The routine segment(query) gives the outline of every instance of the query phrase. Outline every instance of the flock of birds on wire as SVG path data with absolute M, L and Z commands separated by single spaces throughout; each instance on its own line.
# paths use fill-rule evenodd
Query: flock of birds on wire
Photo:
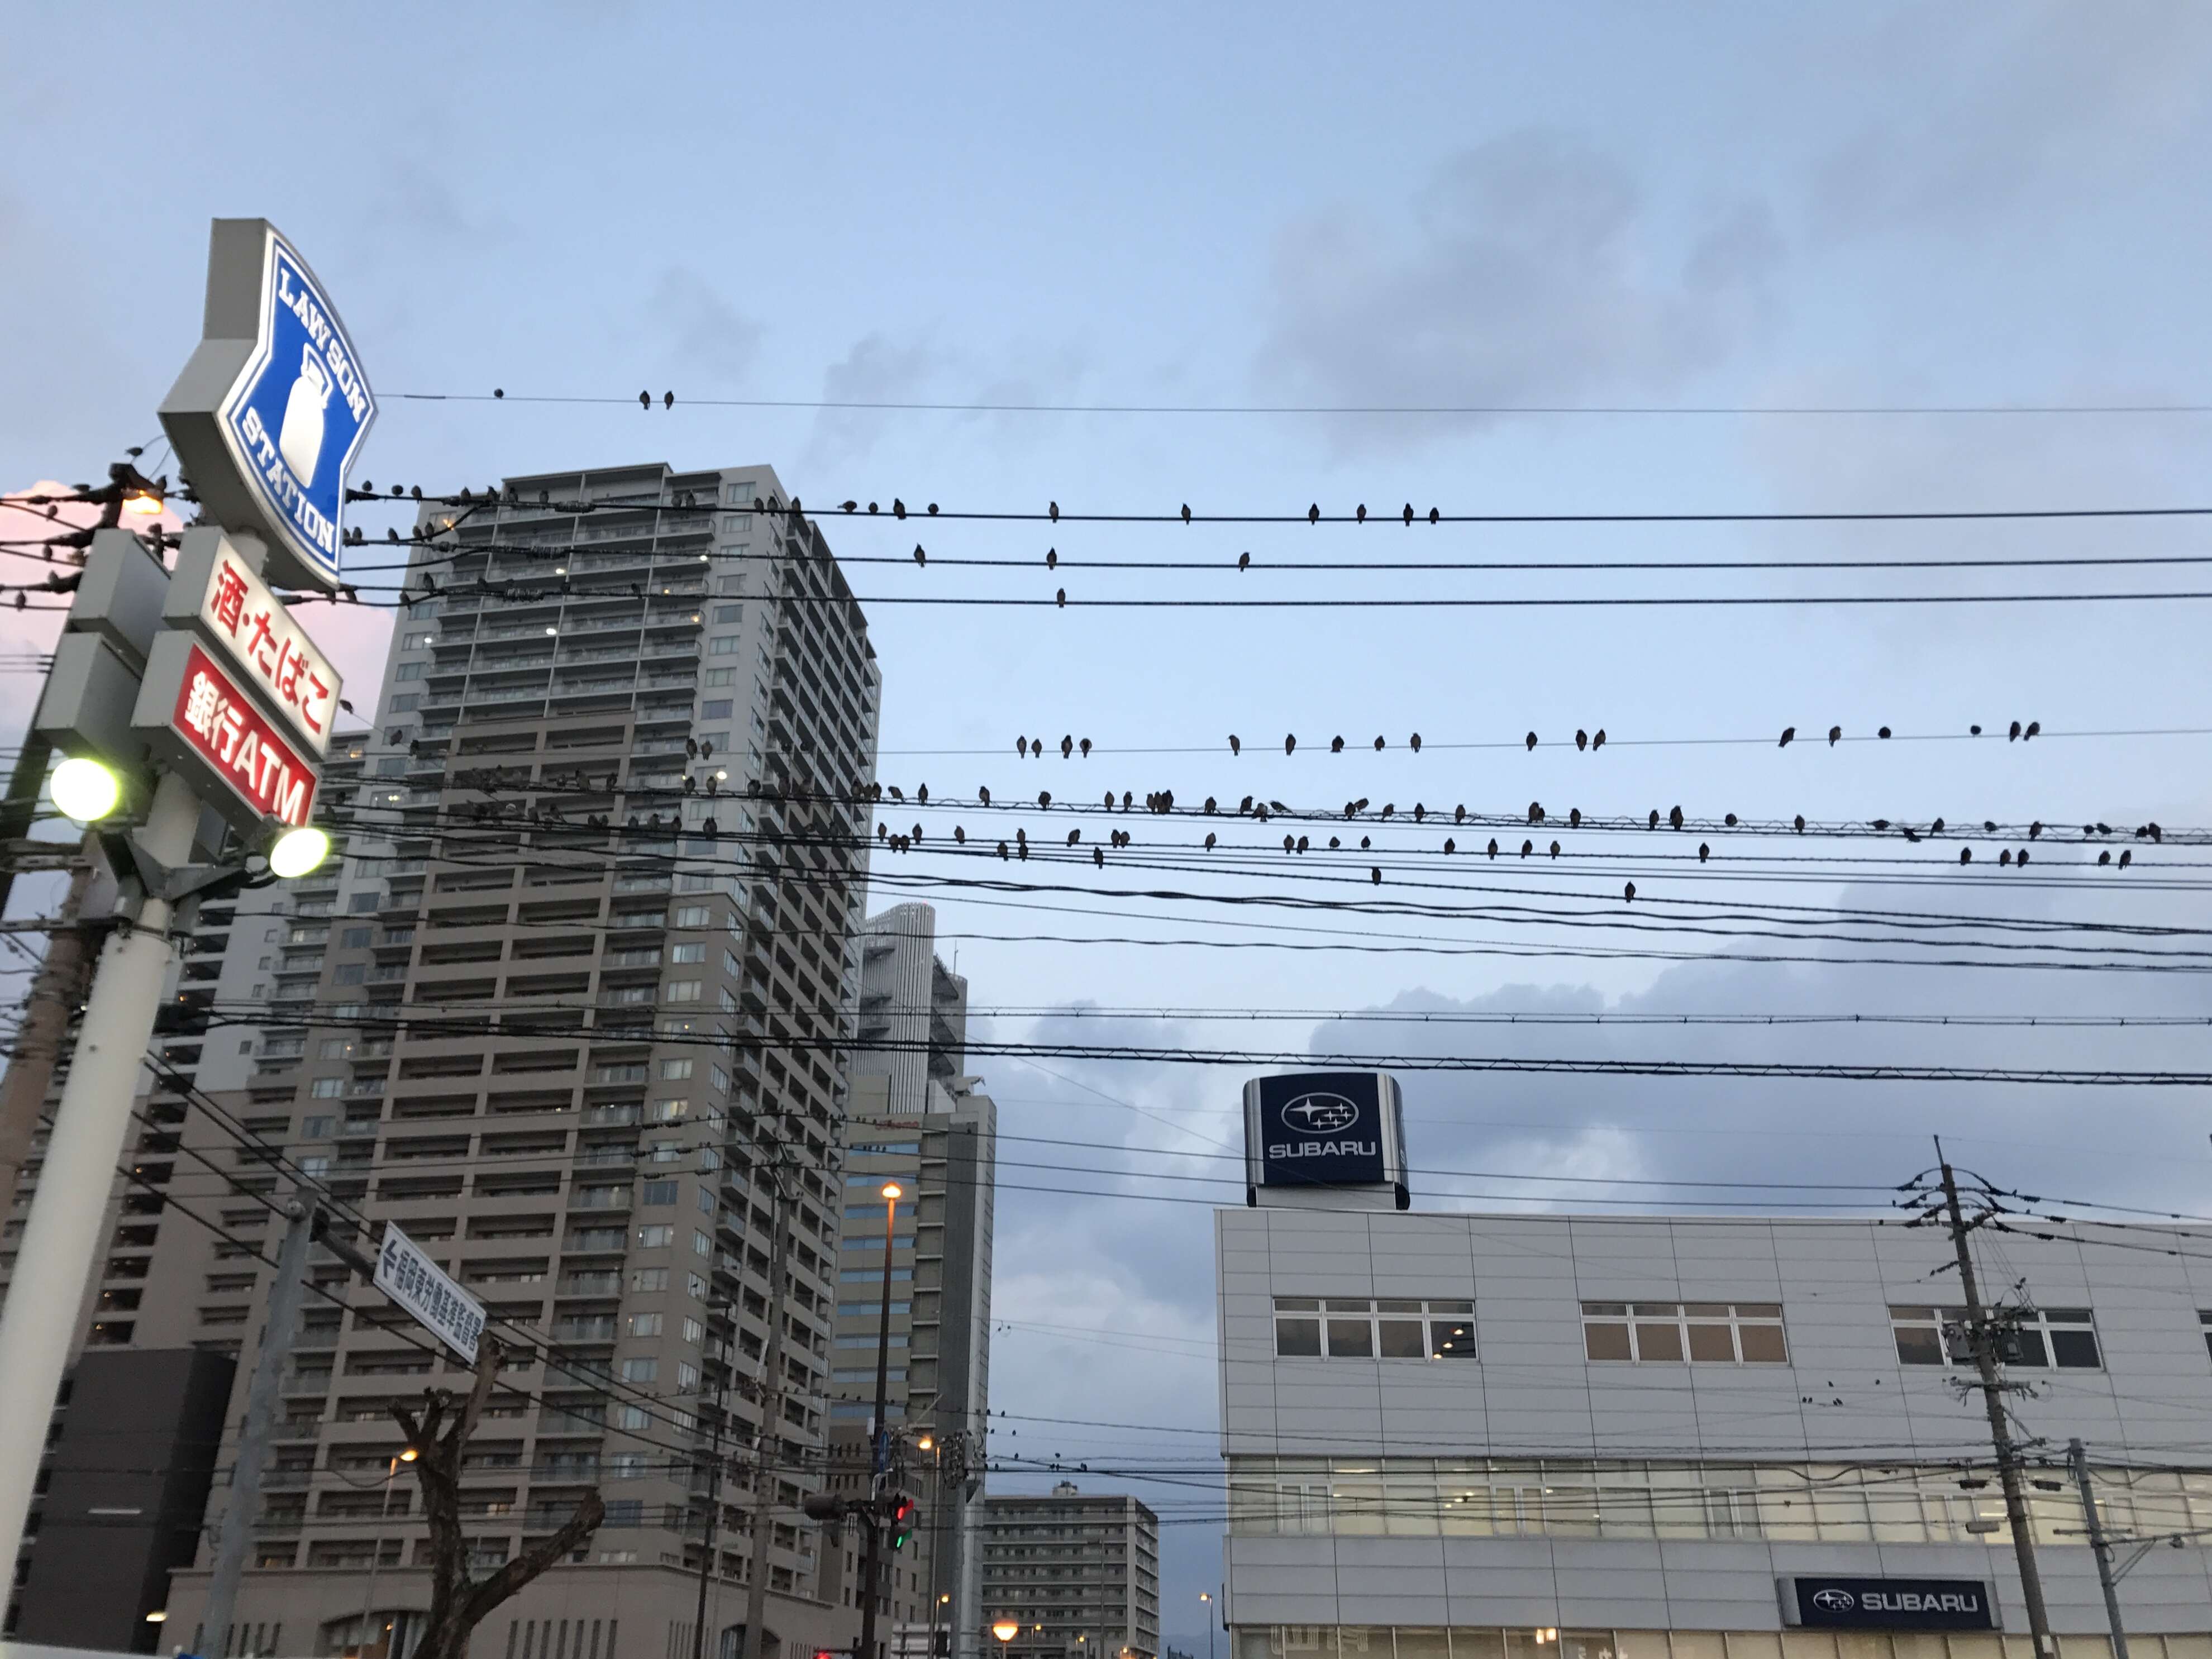
M 492 823 L 510 819 L 555 827 L 615 828 L 613 813 L 587 812 L 580 823 L 551 806 L 533 806 L 511 798 L 480 802 L 470 811 L 474 822 Z M 844 806 L 908 801 L 902 786 L 875 782 L 850 793 L 765 789 L 754 781 L 743 792 L 745 799 L 812 800 Z M 1247 795 L 1231 811 L 1210 795 L 1194 812 L 1202 817 L 1234 816 L 1264 823 L 1275 817 L 1314 818 L 1280 801 Z M 495 796 L 530 784 L 526 768 L 510 776 L 505 769 L 460 769 L 448 775 L 448 786 Z M 540 787 L 612 796 L 622 789 L 619 772 L 609 770 L 602 785 L 580 769 L 545 775 Z M 1925 828 L 1880 817 L 1869 821 L 1868 828 L 1883 836 L 1893 829 L 1909 843 L 1944 836 L 1948 822 L 1937 816 Z M 874 839 L 890 852 L 905 853 L 925 842 L 926 832 L 920 822 L 901 833 L 878 821 Z M 1374 821 L 1385 824 L 1401 817 L 1417 824 L 1446 816 L 1418 801 L 1402 816 L 1393 801 L 1383 803 Z M 665 823 L 658 811 L 627 816 L 628 829 L 676 833 L 683 828 L 680 814 L 671 813 Z M 722 772 L 696 777 L 687 770 L 681 777 L 680 794 L 720 798 Z M 1671 831 L 1681 832 L 1691 821 L 1678 803 L 1664 812 L 1651 807 L 1644 823 L 1647 831 L 1656 831 L 1663 822 Z M 1000 859 L 1028 861 L 1030 845 L 1025 829 L 1017 828 L 1012 841 L 998 840 L 994 850 Z M 1115 828 L 1104 846 L 1091 843 L 1092 864 L 1103 868 L 1108 848 L 1119 850 L 1134 844 L 1131 832 Z M 1167 817 L 1178 811 L 1172 789 L 1146 793 L 1142 810 Z M 1517 852 L 1522 860 L 1541 853 L 1556 860 L 1565 849 L 1557 838 L 1540 849 L 1534 837 L 1524 837 Z M 1102 798 L 1103 811 L 1128 812 L 1137 808 L 1134 793 L 1109 791 Z M 2026 867 L 2031 860 L 2029 848 L 2001 848 L 1996 862 L 2002 867 Z M 2131 848 L 2121 848 L 2116 862 L 2111 848 L 2100 848 L 2096 864 L 2125 870 L 2133 862 Z M 1304 854 L 1316 844 L 1309 835 L 1285 834 L 1282 845 L 1285 854 Z M 1065 735 L 1059 746 L 1064 757 L 1091 754 L 1092 743 Z M 1346 801 L 1342 818 L 1356 822 L 1373 808 L 1369 797 Z M 1526 811 L 1528 827 L 1544 826 L 1555 821 L 1540 802 L 1532 801 Z M 2134 838 L 2162 844 L 2165 832 L 2160 823 L 2150 822 L 2135 828 Z M 686 739 L 686 760 L 713 761 L 714 745 Z M 1017 738 L 1017 754 L 1040 757 L 1047 748 L 1042 740 Z M 2111 825 L 2100 822 L 2081 826 L 2084 841 L 2115 835 Z M 2011 740 L 2032 738 L 2040 722 L 2013 722 Z M 1492 836 L 1481 853 L 1492 861 L 1512 848 Z M 720 834 L 718 820 L 708 817 L 690 831 L 714 839 Z M 1576 806 L 1562 820 L 1571 830 L 1583 828 L 1585 815 Z M 989 787 L 979 785 L 975 803 L 986 810 L 994 805 Z M 956 846 L 965 848 L 969 841 L 964 825 L 954 824 L 950 838 Z M 924 782 L 914 789 L 914 804 L 927 807 L 932 797 Z M 1452 809 L 1450 823 L 1464 826 L 1470 815 L 1463 804 Z M 1036 796 L 1037 810 L 1049 811 L 1054 798 L 1048 789 Z M 2027 825 L 2027 840 L 2040 841 L 2046 826 L 2039 820 Z M 1080 827 L 1068 830 L 1064 845 L 1072 849 L 1083 844 Z M 1577 748 L 1602 745 L 1602 728 L 1592 742 L 1577 731 Z M 1201 845 L 1209 853 L 1220 845 L 1217 832 L 1208 830 Z M 1808 821 L 1801 813 L 1790 821 L 1795 834 L 1805 834 Z M 1711 859 L 1711 842 L 1701 841 L 1697 853 L 1701 865 Z M 1742 823 L 1737 814 L 1729 811 L 1720 822 L 1730 830 Z M 1446 856 L 1458 853 L 1455 837 L 1447 836 L 1441 848 Z M 1958 858 L 1961 866 L 1973 863 L 1972 847 L 1961 847 Z M 1384 879 L 1380 866 L 1370 866 L 1370 882 L 1379 886 Z M 1326 843 L 1330 851 L 1343 850 L 1342 838 L 1332 834 Z M 2000 825 L 1986 819 L 1979 827 L 1985 835 L 1996 835 Z M 679 793 L 634 785 L 631 793 Z M 1633 881 L 1624 884 L 1624 899 L 1633 902 L 1637 890 Z M 1417 732 L 1408 739 L 1408 747 L 1418 752 L 1421 741 Z M 1285 737 L 1285 753 L 1296 750 L 1295 735 Z M 1372 837 L 1362 835 L 1359 849 L 1371 850 Z M 1332 752 L 1342 752 L 1344 738 L 1333 738 Z M 1241 741 L 1231 737 L 1231 754 L 1241 753 Z M 1377 751 L 1388 745 L 1380 735 L 1372 741 Z M 1537 746 L 1537 733 L 1528 733 L 1528 748 Z M 420 743 L 410 744 L 410 753 L 420 753 Z M 1832 728 L 1832 744 L 1841 729 Z M 1786 729 L 1784 744 L 1795 732 Z

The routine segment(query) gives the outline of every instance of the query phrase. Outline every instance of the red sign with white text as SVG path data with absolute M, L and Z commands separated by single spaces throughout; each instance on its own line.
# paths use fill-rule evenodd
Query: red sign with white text
M 216 771 L 237 795 L 263 816 L 274 817 L 289 828 L 306 824 L 311 814 L 319 779 L 317 769 L 295 750 L 255 704 L 196 641 L 190 647 L 172 718 L 172 726 L 192 750 Z

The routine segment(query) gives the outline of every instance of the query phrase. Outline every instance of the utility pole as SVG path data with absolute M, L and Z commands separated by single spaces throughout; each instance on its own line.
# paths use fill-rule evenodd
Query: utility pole
M 754 1443 L 754 1509 L 745 1621 L 740 1659 L 763 1659 L 762 1626 L 765 1618 L 769 1547 L 773 1532 L 773 1503 L 776 1483 L 770 1461 L 771 1446 L 781 1441 L 783 1327 L 787 1280 L 787 1249 L 790 1218 L 787 1210 L 783 1170 L 779 1163 L 770 1174 L 773 1231 L 771 1243 L 769 1320 L 758 1405 L 760 1420 Z
M 2002 1396 L 2005 1387 L 1999 1372 L 1994 1332 L 1982 1304 L 1967 1240 L 1969 1228 L 1963 1218 L 1954 1170 L 1943 1158 L 1939 1139 L 1936 1143 L 1945 1205 L 1966 1310 L 1967 1332 L 1984 1401 L 2034 1649 L 2040 1659 L 2057 1659 L 2035 1553 L 2017 1451 L 2012 1439 Z
M 9 1208 L 61 1052 L 66 1042 L 71 1012 L 84 994 L 91 960 L 88 935 L 79 921 L 94 884 L 93 870 L 88 860 L 74 872 L 47 949 L 33 985 L 11 1060 L 0 1083 L 0 1213 Z
M 715 1561 L 720 1503 L 719 1491 L 721 1466 L 720 1438 L 726 1403 L 726 1364 L 724 1376 L 717 1384 L 714 1419 L 710 1433 L 710 1455 L 702 1553 L 698 1580 L 693 1659 L 703 1659 L 708 1588 Z
M 2114 1659 L 2130 1659 L 2118 1593 L 2118 1580 L 2113 1570 L 2111 1545 L 2105 1533 L 2090 1480 L 2083 1441 L 2077 1437 L 2069 1441 L 2069 1461 L 2081 1502 L 2087 1535 L 2093 1549 L 2108 1618 L 2111 1641 Z
M 113 934 L 102 951 L 68 1079 L 55 1111 L 54 1125 L 4 1307 L 0 1307 L 0 1399 L 11 1402 L 7 1431 L 0 1433 L 0 1562 L 15 1560 L 45 1446 L 47 1418 L 69 1363 L 87 1283 L 94 1267 L 141 1069 L 151 1036 L 173 950 L 168 933 L 176 909 L 168 900 L 149 894 L 134 922 Z M 138 842 L 153 859 L 172 867 L 186 865 L 202 809 L 190 781 L 174 771 L 162 775 Z
M 868 1501 L 873 1506 L 880 1498 L 888 1462 L 887 1382 L 893 1251 L 897 1201 L 902 1192 L 896 1182 L 886 1182 L 881 1189 L 887 1204 L 872 1443 L 871 1472 Z M 878 1583 L 882 1576 L 882 1524 L 869 1527 L 864 1556 L 862 1625 L 858 1659 L 878 1659 L 876 1642 Z
M 267 1302 L 267 1322 L 250 1388 L 226 1506 L 217 1538 L 203 1626 L 204 1644 L 222 1644 L 225 1653 L 246 1551 L 258 1513 L 260 1484 L 269 1449 L 283 1374 L 289 1362 L 305 1292 L 306 1267 L 313 1233 L 315 1206 L 310 1195 L 302 1194 L 287 1206 L 288 1224 Z

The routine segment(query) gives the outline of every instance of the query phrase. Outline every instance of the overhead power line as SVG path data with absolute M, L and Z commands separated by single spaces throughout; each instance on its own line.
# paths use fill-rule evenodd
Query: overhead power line
M 1791 417 L 2067 416 L 2184 416 L 2212 414 L 2212 404 L 2175 402 L 2059 403 L 1629 404 L 1506 403 L 1399 404 L 1093 402 L 970 400 L 782 398 L 660 395 L 511 393 L 501 386 L 489 392 L 402 392 L 381 394 L 398 401 L 637 407 L 670 412 L 676 407 L 870 412 L 1146 416 L 1290 416 L 1439 417 Z

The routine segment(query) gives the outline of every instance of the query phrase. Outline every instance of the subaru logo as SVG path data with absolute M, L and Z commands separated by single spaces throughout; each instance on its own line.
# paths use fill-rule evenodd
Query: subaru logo
M 1285 1127 L 1295 1131 L 1314 1133 L 1333 1133 L 1348 1127 L 1358 1120 L 1359 1109 L 1352 1101 L 1340 1096 L 1328 1094 L 1311 1094 L 1292 1100 L 1281 1108 L 1280 1115 Z
M 1815 1591 L 1810 1599 L 1814 1606 L 1826 1611 L 1841 1612 L 1853 1610 L 1856 1605 L 1855 1597 L 1851 1592 L 1837 1588 L 1830 1587 Z

